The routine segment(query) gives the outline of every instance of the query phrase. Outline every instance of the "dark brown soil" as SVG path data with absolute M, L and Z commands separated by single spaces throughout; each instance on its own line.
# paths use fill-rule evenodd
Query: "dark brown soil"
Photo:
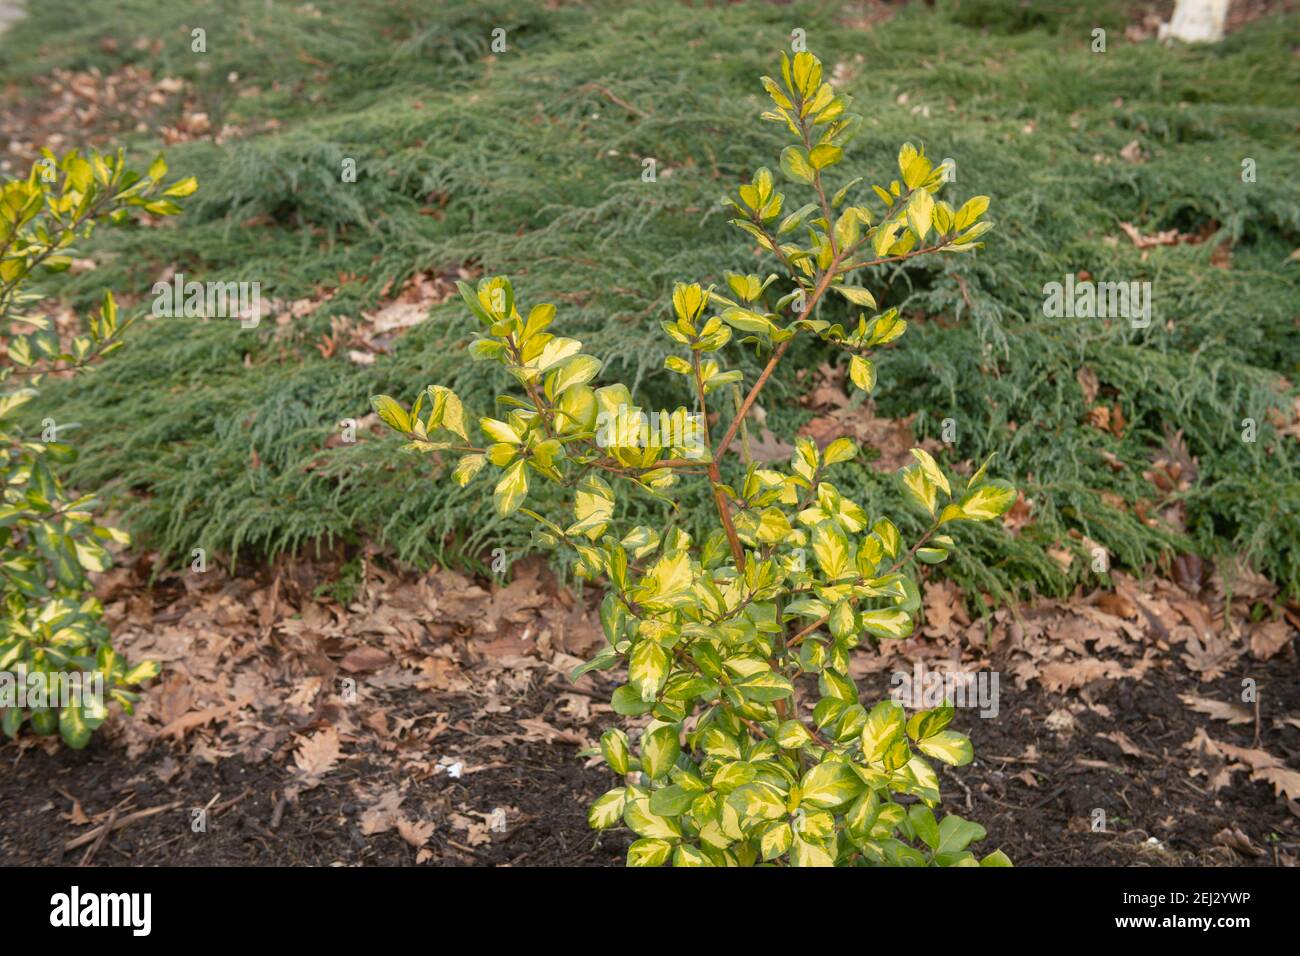
M 1184 746 L 1206 722 L 1177 699 L 1179 693 L 1226 694 L 1235 683 L 1226 677 L 1220 686 L 1199 685 L 1185 672 L 1153 671 L 1147 680 L 1112 683 L 1090 698 L 1110 711 L 1109 719 L 1075 701 L 1074 730 L 1066 735 L 1048 728 L 1045 716 L 1071 703 L 1038 690 L 1023 692 L 1003 687 L 999 718 L 981 721 L 973 711 L 959 712 L 955 724 L 972 735 L 978 757 L 974 765 L 942 773 L 946 808 L 982 822 L 990 832 L 985 848 L 1003 847 L 1017 864 L 1122 866 L 1274 864 L 1295 856 L 1300 828 L 1284 800 L 1242 772 L 1217 793 L 1209 791 L 1205 774 L 1191 775 L 1210 760 Z M 101 814 L 133 795 L 122 813 L 180 802 L 180 806 L 120 829 L 95 852 L 93 863 L 105 865 L 411 865 L 418 852 L 394 831 L 364 836 L 357 821 L 365 808 L 355 786 L 382 784 L 393 769 L 372 765 L 364 756 L 346 763 L 293 801 L 283 799 L 293 777 L 281 762 L 250 763 L 239 757 L 186 765 L 165 785 L 159 777 L 178 754 L 160 745 L 134 763 L 102 733 L 85 752 L 0 747 L 9 771 L 0 778 L 0 860 L 9 864 L 78 863 L 88 848 L 63 849 L 65 842 L 90 829 L 67 820 L 74 796 L 89 816 Z M 520 739 L 518 718 L 550 716 L 563 685 L 531 686 L 504 714 L 483 716 L 480 702 L 466 695 L 436 702 L 452 719 L 440 742 L 449 753 L 492 750 L 492 757 L 457 780 L 442 772 L 408 784 L 403 807 L 412 817 L 434 823 L 425 862 L 431 865 L 597 866 L 620 864 L 631 837 L 621 831 L 596 834 L 585 825 L 585 805 L 615 783 L 603 766 L 586 769 L 573 744 Z M 1271 720 L 1300 710 L 1294 661 L 1279 657 L 1254 674 L 1262 689 L 1261 720 L 1267 747 L 1293 761 L 1300 746 L 1300 730 Z M 509 828 L 472 847 L 447 821 L 458 807 L 488 808 L 510 807 Z M 1254 725 L 1213 724 L 1214 739 L 1244 747 L 1252 745 Z M 409 691 L 396 691 L 394 712 L 428 710 L 428 698 Z M 1144 756 L 1127 756 L 1116 743 L 1098 736 L 1122 731 Z M 214 801 L 205 834 L 191 831 L 192 813 Z M 1094 832 L 1090 822 L 1098 807 L 1106 813 L 1106 832 Z M 1234 829 L 1246 837 L 1234 850 L 1220 834 Z M 610 718 L 604 714 L 591 718 L 593 733 Z M 885 689 L 863 686 L 868 697 Z
M 1198 728 L 1206 728 L 1217 741 L 1250 748 L 1255 726 L 1206 725 L 1204 717 L 1189 710 L 1177 695 L 1191 693 L 1230 699 L 1240 692 L 1240 679 L 1225 678 L 1216 685 L 1201 685 L 1185 672 L 1152 671 L 1146 681 L 1118 681 L 1091 699 L 1109 708 L 1109 719 L 1087 708 L 1074 715 L 1077 727 L 1068 737 L 1049 730 L 1043 718 L 1064 702 L 1038 689 L 1023 695 L 1014 690 L 1003 692 L 1003 712 L 994 720 L 968 719 L 961 724 L 975 745 L 976 763 L 944 775 L 945 797 L 957 786 L 956 803 L 948 807 L 986 825 L 989 845 L 1001 845 L 1018 865 L 1274 865 L 1295 857 L 1300 838 L 1296 809 L 1264 782 L 1248 782 L 1246 773 L 1235 774 L 1231 785 L 1213 793 L 1205 775 L 1191 775 L 1196 768 L 1218 769 L 1212 760 L 1185 748 Z M 1271 717 L 1294 713 L 1300 701 L 1294 663 L 1278 659 L 1253 667 L 1261 692 L 1261 722 L 1266 728 Z M 1267 745 L 1296 767 L 1300 732 L 1289 724 L 1282 731 L 1264 731 Z M 1117 743 L 1097 735 L 1122 731 L 1145 755 L 1127 756 Z M 1250 851 L 1233 850 L 1219 834 L 1236 829 L 1248 836 Z M 997 759 L 1020 754 L 1032 743 L 1041 757 L 1036 764 Z M 1094 832 L 1091 825 L 1097 808 L 1105 812 L 1106 832 Z M 1039 782 L 1036 790 L 1013 776 L 1028 768 Z
M 346 764 L 292 802 L 282 796 L 292 777 L 282 766 L 268 762 L 253 764 L 236 757 L 190 767 L 169 783 L 161 784 L 151 769 L 174 755 L 160 747 L 135 764 L 98 735 L 84 752 L 28 750 L 0 781 L 0 819 L 6 822 L 0 841 L 0 862 L 23 865 L 44 862 L 78 863 L 85 849 L 63 852 L 63 844 L 78 833 L 61 816 L 72 808 L 67 794 L 75 795 L 89 815 L 103 812 L 133 794 L 132 810 L 181 802 L 181 806 L 118 830 L 93 860 L 102 865 L 276 865 L 413 865 L 418 853 L 394 831 L 364 836 L 357 822 L 366 805 L 353 793 L 352 784 L 392 772 L 363 761 Z M 621 832 L 599 834 L 586 827 L 586 806 L 615 783 L 605 768 L 585 769 L 573 746 L 523 740 L 500 754 L 491 767 L 455 779 L 442 773 L 411 786 L 403 806 L 413 816 L 439 823 L 456 806 L 517 808 L 505 833 L 492 833 L 492 842 L 475 847 L 458 842 L 450 826 L 437 825 L 429 843 L 431 865 L 621 865 L 632 836 Z M 543 713 L 545 701 L 532 693 L 510 717 L 479 724 L 472 735 L 448 731 L 447 746 L 451 751 L 474 736 L 519 735 L 514 719 Z M 219 794 L 204 834 L 191 832 L 192 814 Z M 475 713 L 469 701 L 438 701 L 456 717 Z M 9 763 L 18 755 L 12 743 L 0 750 Z M 235 805 L 217 812 L 225 801 L 243 796 Z

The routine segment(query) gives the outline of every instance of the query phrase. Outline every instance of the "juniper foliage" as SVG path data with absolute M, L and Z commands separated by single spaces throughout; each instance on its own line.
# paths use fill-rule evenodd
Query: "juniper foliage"
M 382 288 L 419 270 L 463 267 L 515 275 L 522 298 L 560 302 L 572 329 L 626 381 L 666 401 L 665 349 L 631 331 L 664 310 L 674 277 L 752 271 L 755 250 L 742 236 L 719 249 L 711 227 L 724 215 L 717 198 L 763 163 L 777 142 L 729 107 L 797 26 L 807 31 L 850 94 L 875 102 L 861 145 L 868 168 L 890 162 L 890 144 L 910 140 L 957 162 L 956 200 L 978 181 L 1000 209 L 1001 241 L 976 261 L 900 264 L 876 292 L 917 322 L 912 347 L 884 356 L 876 414 L 898 417 L 919 408 L 918 435 L 940 439 L 944 418 L 958 423 L 944 462 L 977 461 L 992 452 L 1034 505 L 1033 520 L 1017 537 L 986 528 L 948 571 L 973 591 L 1063 593 L 1094 577 L 1083 537 L 1107 548 L 1113 568 L 1148 569 L 1187 549 L 1213 557 L 1242 553 L 1293 594 L 1300 593 L 1300 493 L 1295 438 L 1279 435 L 1271 417 L 1292 404 L 1300 361 L 1294 250 L 1300 226 L 1300 184 L 1287 173 L 1295 144 L 1298 16 L 1286 13 L 1249 24 L 1215 47 L 1172 48 L 1123 40 L 1124 5 L 1022 4 L 1008 0 L 906 6 L 864 31 L 839 4 L 675 6 L 672 13 L 609 1 L 551 10 L 520 2 L 395 7 L 319 1 L 320 16 L 246 0 L 180 10 L 156 0 L 124 0 L 109 21 L 65 2 L 42 4 L 3 38 L 3 77 L 25 79 L 46 66 L 36 49 L 68 66 L 110 68 L 125 57 L 194 82 L 214 120 L 250 131 L 219 148 L 198 142 L 176 150 L 175 164 L 204 178 L 205 192 L 179 229 L 101 239 L 104 267 L 75 279 L 76 302 L 87 305 L 107 286 L 144 292 L 167 264 L 199 277 L 260 279 L 265 293 L 288 301 L 356 274 L 326 306 L 283 331 L 161 321 L 140 332 L 109 375 L 51 389 L 68 416 L 86 422 L 76 477 L 87 484 L 118 480 L 133 529 L 179 564 L 196 545 L 230 556 L 263 556 L 321 541 L 377 537 L 404 561 L 476 563 L 489 547 L 523 548 L 527 541 L 497 522 L 479 496 L 417 481 L 392 449 L 324 448 L 340 419 L 366 414 L 365 398 L 419 376 L 448 383 L 473 402 L 487 401 L 504 383 L 453 358 L 472 330 L 455 304 L 439 305 L 371 368 L 317 353 L 331 318 L 373 309 Z M 1150 328 L 1042 315 L 1043 284 L 1083 271 L 1103 280 L 1152 281 L 1156 307 Z M 1177 432 L 1199 464 L 1194 485 L 1169 500 L 1142 476 Z M 811 415 L 797 404 L 808 383 L 779 375 L 765 406 L 773 431 L 789 435 Z M 1128 423 L 1118 436 L 1094 427 L 1076 375 L 1085 365 Z M 862 462 L 844 480 L 845 491 L 875 509 L 894 493 L 889 479 Z M 1126 221 L 1144 234 L 1208 232 L 1205 242 L 1137 250 L 1119 228 Z M 209 22 L 209 54 L 190 55 L 181 26 Z M 1187 528 L 1166 527 L 1156 515 L 1181 500 Z M 359 181 L 344 184 L 334 172 L 345 155 L 358 159 Z M 485 61 L 496 26 L 507 28 L 508 50 Z M 139 34 L 169 38 L 157 54 L 132 48 Z M 1108 28 L 1108 53 L 1089 51 L 1092 27 Z M 262 94 L 240 97 L 225 77 L 233 71 Z M 1077 555 L 1067 569 L 1046 554 L 1062 545 Z M 1211 262 L 1224 240 L 1233 243 L 1229 269 Z M 657 182 L 642 182 L 642 158 L 657 159 Z M 835 358 L 812 344 L 798 366 Z M 98 52 L 101 34 L 119 38 L 119 55 Z M 1119 155 L 1135 139 L 1146 158 L 1134 164 Z M 1242 182 L 1242 159 L 1256 161 L 1257 181 Z M 1245 418 L 1259 424 L 1256 442 L 1241 440 Z M 270 117 L 279 130 L 253 134 Z

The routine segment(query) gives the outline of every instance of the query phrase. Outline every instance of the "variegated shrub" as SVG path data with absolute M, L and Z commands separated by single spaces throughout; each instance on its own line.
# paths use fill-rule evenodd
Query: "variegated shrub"
M 129 713 L 138 697 L 134 687 L 160 672 L 154 661 L 130 666 L 114 648 L 87 575 L 112 564 L 107 545 L 129 543 L 126 532 L 97 523 L 99 500 L 94 494 L 72 495 L 64 486 L 60 472 L 76 455 L 76 445 L 57 436 L 63 425 L 46 416 L 39 431 L 24 428 L 14 421 L 18 409 L 40 399 L 39 387 L 53 373 L 64 375 L 89 371 L 97 361 L 122 345 L 122 334 L 132 320 L 120 315 L 112 294 L 105 293 L 99 313 L 90 317 L 84 330 L 62 337 L 52 320 L 34 308 L 43 297 L 26 287 L 34 274 L 66 271 L 72 263 L 73 245 L 99 226 L 125 223 L 135 210 L 162 217 L 181 212 L 175 200 L 190 195 L 198 185 L 192 177 L 166 184 L 167 165 L 160 155 L 143 175 L 129 168 L 122 152 L 104 155 L 71 151 L 59 159 L 45 150 L 27 177 L 0 182 L 0 334 L 5 338 L 6 358 L 0 365 L 0 473 L 4 481 L 0 515 L 0 729 L 12 738 L 26 725 L 39 735 L 58 733 L 69 747 L 83 748 L 107 715 L 107 704 L 114 700 Z M 64 690 L 82 682 L 96 691 L 89 695 Z M 46 407 L 42 413 L 51 417 L 58 410 Z
M 973 759 L 969 739 L 949 728 L 951 705 L 909 715 L 893 700 L 865 706 L 849 673 L 851 653 L 863 640 L 907 638 L 921 603 L 912 559 L 937 564 L 954 548 L 953 526 L 1000 517 L 1015 499 L 1012 487 L 986 478 L 986 464 L 963 482 L 950 476 L 922 449 L 901 473 L 901 490 L 929 519 L 929 528 L 909 545 L 889 517 L 873 516 L 838 491 L 832 480 L 859 452 L 846 437 L 819 448 L 800 438 L 788 468 L 723 463 L 755 401 L 796 335 L 812 334 L 847 353 L 851 382 L 869 392 L 876 379 L 871 352 L 899 337 L 907 326 L 894 309 L 846 325 L 815 317 L 828 292 L 875 312 L 870 291 L 848 280 L 865 269 L 932 253 L 972 251 L 987 228 L 985 196 L 955 208 L 938 199 L 945 171 L 909 144 L 898 155 L 899 179 L 869 190 L 836 174 L 860 120 L 823 79 L 819 60 L 801 52 L 763 83 L 774 105 L 763 117 L 785 126 L 795 141 L 781 154 L 780 171 L 810 201 L 793 209 L 768 169 L 759 169 L 730 203 L 736 224 L 780 266 L 773 276 L 727 274 L 725 288 L 678 285 L 663 330 L 681 350 L 665 364 L 686 381 L 693 407 L 646 417 L 624 384 L 596 385 L 602 362 L 581 352 L 580 342 L 552 334 L 553 305 L 523 310 L 503 276 L 460 289 L 484 333 L 470 348 L 475 359 L 500 362 L 519 383 L 520 395 L 499 397 L 500 411 L 473 424 L 456 395 L 439 385 L 428 388 L 409 410 L 386 395 L 373 399 L 378 414 L 417 450 L 457 453 L 454 477 L 462 486 L 491 464 L 499 513 L 523 512 L 536 523 L 535 540 L 571 559 L 578 575 L 606 587 L 600 615 L 608 645 L 574 674 L 626 666 L 626 680 L 611 696 L 616 713 L 645 718 L 636 748 L 622 729 L 609 729 L 600 740 L 605 761 L 623 781 L 589 808 L 592 827 L 628 826 L 638 835 L 627 856 L 632 865 L 747 865 L 762 861 L 793 865 L 1008 865 L 1000 850 L 979 860 L 967 847 L 986 836 L 982 827 L 952 814 L 936 818 L 941 786 L 931 761 L 961 766 Z M 688 481 L 709 483 L 719 526 L 697 541 L 669 521 L 664 529 L 620 523 L 617 500 L 625 488 L 667 500 Z M 769 356 L 724 432 L 711 434 L 707 407 L 742 381 L 740 370 L 723 370 L 724 349 L 735 338 Z M 573 520 L 554 520 L 523 507 L 537 479 L 572 488 Z

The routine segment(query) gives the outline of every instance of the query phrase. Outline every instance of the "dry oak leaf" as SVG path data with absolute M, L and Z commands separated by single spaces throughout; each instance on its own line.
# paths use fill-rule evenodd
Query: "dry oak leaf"
M 392 658 L 384 651 L 378 648 L 370 646 L 361 646 L 350 650 L 340 663 L 341 668 L 351 673 L 358 673 L 378 670 L 392 663 Z
M 193 711 L 171 722 L 159 732 L 159 736 L 173 736 L 178 740 L 182 739 L 187 732 L 210 722 L 229 716 L 251 702 L 251 697 L 242 697 L 225 705 L 217 706 L 198 711 Z
M 548 744 L 557 741 L 583 747 L 590 746 L 590 739 L 583 734 L 570 730 L 563 730 L 555 727 L 539 717 L 517 720 L 518 725 L 526 731 L 529 738 L 534 739 L 540 738 Z
M 399 809 L 405 797 L 397 788 L 386 791 L 367 809 L 360 815 L 360 829 L 363 835 L 372 835 L 389 831 L 402 819 Z
M 1140 142 L 1135 139 L 1126 144 L 1119 152 L 1120 156 L 1127 161 L 1131 163 L 1142 163 L 1145 159 Z
M 1224 828 L 1215 835 L 1214 843 L 1236 851 L 1246 856 L 1261 857 L 1266 855 L 1264 850 L 1253 845 L 1248 836 L 1237 828 Z
M 1220 742 L 1208 737 L 1203 728 L 1198 728 L 1191 741 L 1185 747 L 1227 760 L 1237 761 L 1236 766 L 1229 766 L 1227 770 L 1251 769 L 1250 780 L 1267 782 L 1272 785 L 1276 796 L 1284 795 L 1290 800 L 1300 799 L 1300 772 L 1284 766 L 1280 759 L 1262 749 L 1241 747 Z
M 1074 559 L 1074 554 L 1071 550 L 1061 547 L 1047 549 L 1047 553 L 1061 568 L 1063 572 L 1068 571 Z
M 1178 229 L 1174 228 L 1163 230 L 1151 235 L 1143 235 L 1131 222 L 1120 222 L 1120 228 L 1128 236 L 1135 247 L 1142 249 L 1166 245 L 1177 245 L 1184 234 L 1180 234 Z
M 491 843 L 491 836 L 488 824 L 484 821 L 475 820 L 462 813 L 451 813 L 450 818 L 453 825 L 458 829 L 464 830 L 466 834 L 466 841 L 471 848 Z
M 1116 678 L 1124 676 L 1124 668 L 1119 663 L 1092 659 L 1071 661 L 1055 661 L 1041 667 L 1038 676 L 1040 682 L 1049 692 L 1057 693 L 1081 687 L 1094 680 L 1106 678 Z
M 1290 800 L 1300 799 L 1300 772 L 1280 765 L 1259 768 L 1251 776 L 1251 780 L 1262 780 L 1272 784 L 1276 796 L 1284 795 Z
M 1281 651 L 1291 640 L 1291 628 L 1286 620 L 1280 619 L 1259 624 L 1252 628 L 1250 635 L 1250 651 L 1257 660 L 1268 660 Z
M 413 847 L 419 849 L 427 843 L 435 828 L 433 822 L 411 822 L 400 816 L 396 822 L 396 827 L 403 840 Z
M 1241 654 L 1241 649 L 1234 647 L 1225 637 L 1207 631 L 1202 639 L 1193 630 L 1187 637 L 1182 658 L 1188 668 L 1198 673 L 1205 680 L 1214 680 L 1225 675 L 1229 666 Z
M 1076 373 L 1076 380 L 1082 389 L 1086 405 L 1090 406 L 1094 405 L 1100 386 L 1096 373 L 1089 366 L 1081 366 Z
M 294 754 L 294 761 L 299 771 L 307 777 L 318 779 L 335 767 L 341 756 L 341 747 L 338 732 L 334 727 L 330 726 L 302 740 Z
M 1142 750 L 1122 731 L 1118 731 L 1111 733 L 1099 733 L 1095 735 L 1115 743 L 1125 755 L 1141 758 L 1147 757 L 1146 753 Z
M 1231 725 L 1249 724 L 1253 722 L 1253 714 L 1249 709 L 1239 704 L 1220 701 L 1189 694 L 1184 694 L 1179 696 L 1184 704 L 1195 712 L 1204 714 L 1215 720 L 1225 720 Z
M 955 617 L 964 617 L 960 610 L 961 593 L 956 584 L 945 579 L 941 581 L 928 581 L 925 586 L 925 610 L 926 632 L 935 638 L 951 636 L 954 631 L 952 624 Z M 958 623 L 968 623 L 963 620 Z

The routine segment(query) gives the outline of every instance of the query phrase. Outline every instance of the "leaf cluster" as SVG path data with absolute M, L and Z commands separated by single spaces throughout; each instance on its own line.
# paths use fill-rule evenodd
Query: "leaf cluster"
M 763 861 L 795 865 L 1006 865 L 1000 851 L 978 860 L 967 846 L 985 836 L 982 827 L 951 814 L 936 819 L 941 787 L 931 761 L 959 766 L 973 759 L 969 739 L 948 727 L 955 711 L 947 705 L 910 716 L 893 700 L 866 706 L 849 674 L 851 652 L 863 642 L 910 636 L 921 602 L 914 562 L 942 563 L 957 546 L 951 527 L 999 518 L 1016 499 L 1013 487 L 986 477 L 988 461 L 966 480 L 953 479 L 921 448 L 899 475 L 900 491 L 930 522 L 910 547 L 888 516 L 872 516 L 835 486 L 832 473 L 860 452 L 847 437 L 820 448 L 799 438 L 787 469 L 749 464 L 739 481 L 724 482 L 719 463 L 792 339 L 808 332 L 850 352 L 853 385 L 869 391 L 876 381 L 872 354 L 907 330 L 895 310 L 880 312 L 870 291 L 848 280 L 865 268 L 936 252 L 969 252 L 990 227 L 984 196 L 955 209 L 937 198 L 944 172 L 909 144 L 898 153 L 899 178 L 867 190 L 859 177 L 830 183 L 861 120 L 823 79 L 820 61 L 805 52 L 782 60 L 780 80 L 763 78 L 774 107 L 763 117 L 784 125 L 796 140 L 780 157 L 783 177 L 812 198 L 792 211 L 769 169 L 759 169 L 730 202 L 735 224 L 775 258 L 779 271 L 767 276 L 728 274 L 726 289 L 679 283 L 663 331 L 681 349 L 664 364 L 684 379 L 694 405 L 648 416 L 623 383 L 596 385 L 603 364 L 574 339 L 552 333 L 554 306 L 520 307 L 509 279 L 497 275 L 459 289 L 483 334 L 469 349 L 473 359 L 499 363 L 519 384 L 519 394 L 499 396 L 494 414 L 474 419 L 446 387 L 429 386 L 409 409 L 387 395 L 372 399 L 377 413 L 417 452 L 458 454 L 453 478 L 463 486 L 491 466 L 497 512 L 530 516 L 536 543 L 567 555 L 577 575 L 605 585 L 600 615 L 607 645 L 573 674 L 627 666 L 610 704 L 619 715 L 648 718 L 636 747 L 619 728 L 603 734 L 600 752 L 625 783 L 599 798 L 588 813 L 592 827 L 628 826 L 638 837 L 627 857 L 631 865 L 748 865 Z M 685 482 L 707 482 L 719 518 L 715 530 L 699 541 L 679 527 L 626 526 L 616 514 L 624 490 L 672 501 Z M 769 358 L 720 439 L 710 436 L 707 398 L 721 386 L 739 386 L 744 375 L 724 365 L 726 348 L 750 346 Z M 537 480 L 571 489 L 572 520 L 557 521 L 523 507 Z M 849 328 L 817 318 L 814 311 L 829 291 L 877 314 Z
M 0 334 L 4 334 L 8 360 L 0 369 L 0 474 L 3 478 L 3 498 L 0 502 L 0 672 L 13 699 L 0 702 L 0 730 L 14 738 L 26 723 L 36 734 L 58 733 L 68 746 L 82 749 L 107 716 L 112 700 L 130 714 L 139 695 L 133 688 L 160 673 L 155 661 L 131 665 L 113 647 L 88 575 L 106 570 L 113 563 L 109 545 L 124 546 L 131 540 L 125 531 L 99 523 L 97 495 L 70 493 L 61 474 L 76 457 L 76 447 L 57 434 L 75 425 L 45 418 L 39 435 L 27 434 L 15 420 L 17 410 L 40 398 L 40 386 L 53 372 L 64 376 L 90 370 L 95 362 L 119 348 L 131 319 L 121 317 L 112 292 L 105 292 L 99 311 L 88 317 L 84 328 L 63 336 L 48 317 L 29 308 L 43 297 L 24 288 L 35 275 L 64 272 L 71 265 L 74 243 L 87 239 L 100 224 L 123 225 L 136 211 L 163 217 L 181 212 L 177 201 L 197 189 L 193 176 L 166 184 L 167 165 L 160 155 L 143 175 L 128 166 L 124 155 L 73 151 L 58 159 L 46 150 L 25 178 L 0 183 Z M 78 700 L 18 704 L 16 689 L 37 680 L 46 688 L 59 686 L 55 675 L 97 675 L 103 679 L 103 700 L 88 695 Z

